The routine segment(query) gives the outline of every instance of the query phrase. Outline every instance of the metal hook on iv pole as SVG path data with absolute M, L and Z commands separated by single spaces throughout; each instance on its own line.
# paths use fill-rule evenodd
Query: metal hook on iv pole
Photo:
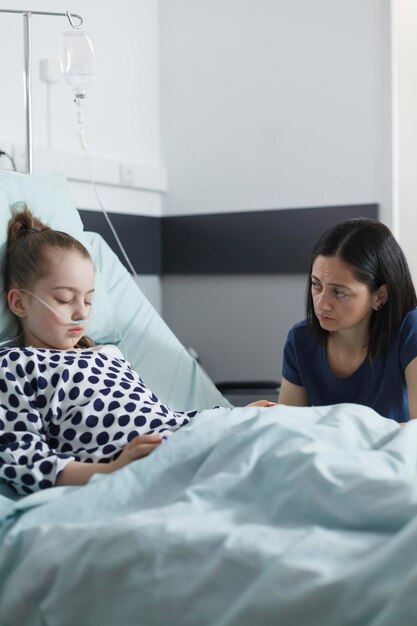
M 26 131 L 25 173 L 32 173 L 32 115 L 31 92 L 31 46 L 30 19 L 32 15 L 62 16 L 66 17 L 74 29 L 80 29 L 83 23 L 83 18 L 79 15 L 68 12 L 62 13 L 35 11 L 15 10 L 0 9 L 0 13 L 13 13 L 21 14 L 23 18 L 24 52 L 24 97 L 25 109 Z M 74 19 L 78 20 L 78 24 L 75 23 Z
M 66 15 L 71 25 L 74 29 L 78 29 L 82 27 L 83 21 L 82 17 L 76 14 L 72 14 L 68 12 L 66 12 Z M 78 25 L 74 24 L 72 17 L 79 19 L 79 23 Z

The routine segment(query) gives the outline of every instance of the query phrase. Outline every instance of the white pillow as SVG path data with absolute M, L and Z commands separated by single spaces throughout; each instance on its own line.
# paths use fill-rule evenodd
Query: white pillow
M 32 213 L 44 223 L 55 229 L 69 233 L 81 242 L 90 252 L 96 267 L 96 279 L 93 309 L 88 331 L 88 335 L 97 343 L 111 343 L 117 341 L 119 334 L 115 326 L 115 318 L 114 311 L 106 291 L 104 279 L 96 262 L 88 240 L 84 235 L 82 222 L 69 193 L 68 185 L 65 177 L 60 175 L 45 175 L 23 174 L 15 172 L 0 170 L 0 343 L 15 337 L 18 332 L 18 327 L 14 317 L 8 309 L 4 288 L 4 268 L 7 233 L 7 225 L 12 213 L 12 208 L 15 203 L 22 202 L 26 203 Z

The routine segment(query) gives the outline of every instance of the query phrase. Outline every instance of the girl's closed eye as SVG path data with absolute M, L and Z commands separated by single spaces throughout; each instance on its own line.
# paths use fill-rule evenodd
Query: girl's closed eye
M 74 301 L 72 299 L 68 300 L 58 299 L 60 298 L 55 298 L 55 301 L 60 304 L 64 305 L 68 305 L 73 304 Z M 92 306 L 92 301 L 89 301 L 85 300 L 84 303 L 87 306 Z
M 70 300 L 64 300 L 56 298 L 55 297 L 56 302 L 63 305 L 67 305 L 72 303 L 74 301 Z

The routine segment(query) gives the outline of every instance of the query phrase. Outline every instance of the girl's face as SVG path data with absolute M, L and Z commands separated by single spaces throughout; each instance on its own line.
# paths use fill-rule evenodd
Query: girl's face
M 313 264 L 311 280 L 311 289 L 315 313 L 322 328 L 328 331 L 335 332 L 351 329 L 368 329 L 372 311 L 385 302 L 386 298 L 386 287 L 381 287 L 376 293 L 371 293 L 367 285 L 357 280 L 353 274 L 351 268 L 339 258 L 334 256 L 330 257 L 318 256 Z
M 74 251 L 59 255 L 50 254 L 50 271 L 48 275 L 35 283 L 29 290 L 36 296 L 20 291 L 21 296 L 22 312 L 17 313 L 21 320 L 24 337 L 24 345 L 35 347 L 52 348 L 64 350 L 72 349 L 86 332 L 87 324 L 70 324 L 71 320 L 88 319 L 90 312 L 94 289 L 94 268 L 91 260 Z M 51 309 L 38 299 L 42 299 Z

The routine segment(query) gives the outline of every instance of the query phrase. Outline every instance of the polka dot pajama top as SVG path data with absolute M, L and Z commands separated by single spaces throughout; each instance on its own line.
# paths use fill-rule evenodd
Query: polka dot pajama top
M 12 485 L 17 492 L 22 495 L 53 486 L 59 473 L 70 461 L 95 462 L 109 462 L 115 459 L 129 441 L 138 435 L 157 433 L 166 436 L 189 422 L 197 412 L 175 412 L 166 407 L 146 386 L 114 345 L 88 349 L 60 350 L 33 348 L 9 348 L 0 350 L 0 476 Z

